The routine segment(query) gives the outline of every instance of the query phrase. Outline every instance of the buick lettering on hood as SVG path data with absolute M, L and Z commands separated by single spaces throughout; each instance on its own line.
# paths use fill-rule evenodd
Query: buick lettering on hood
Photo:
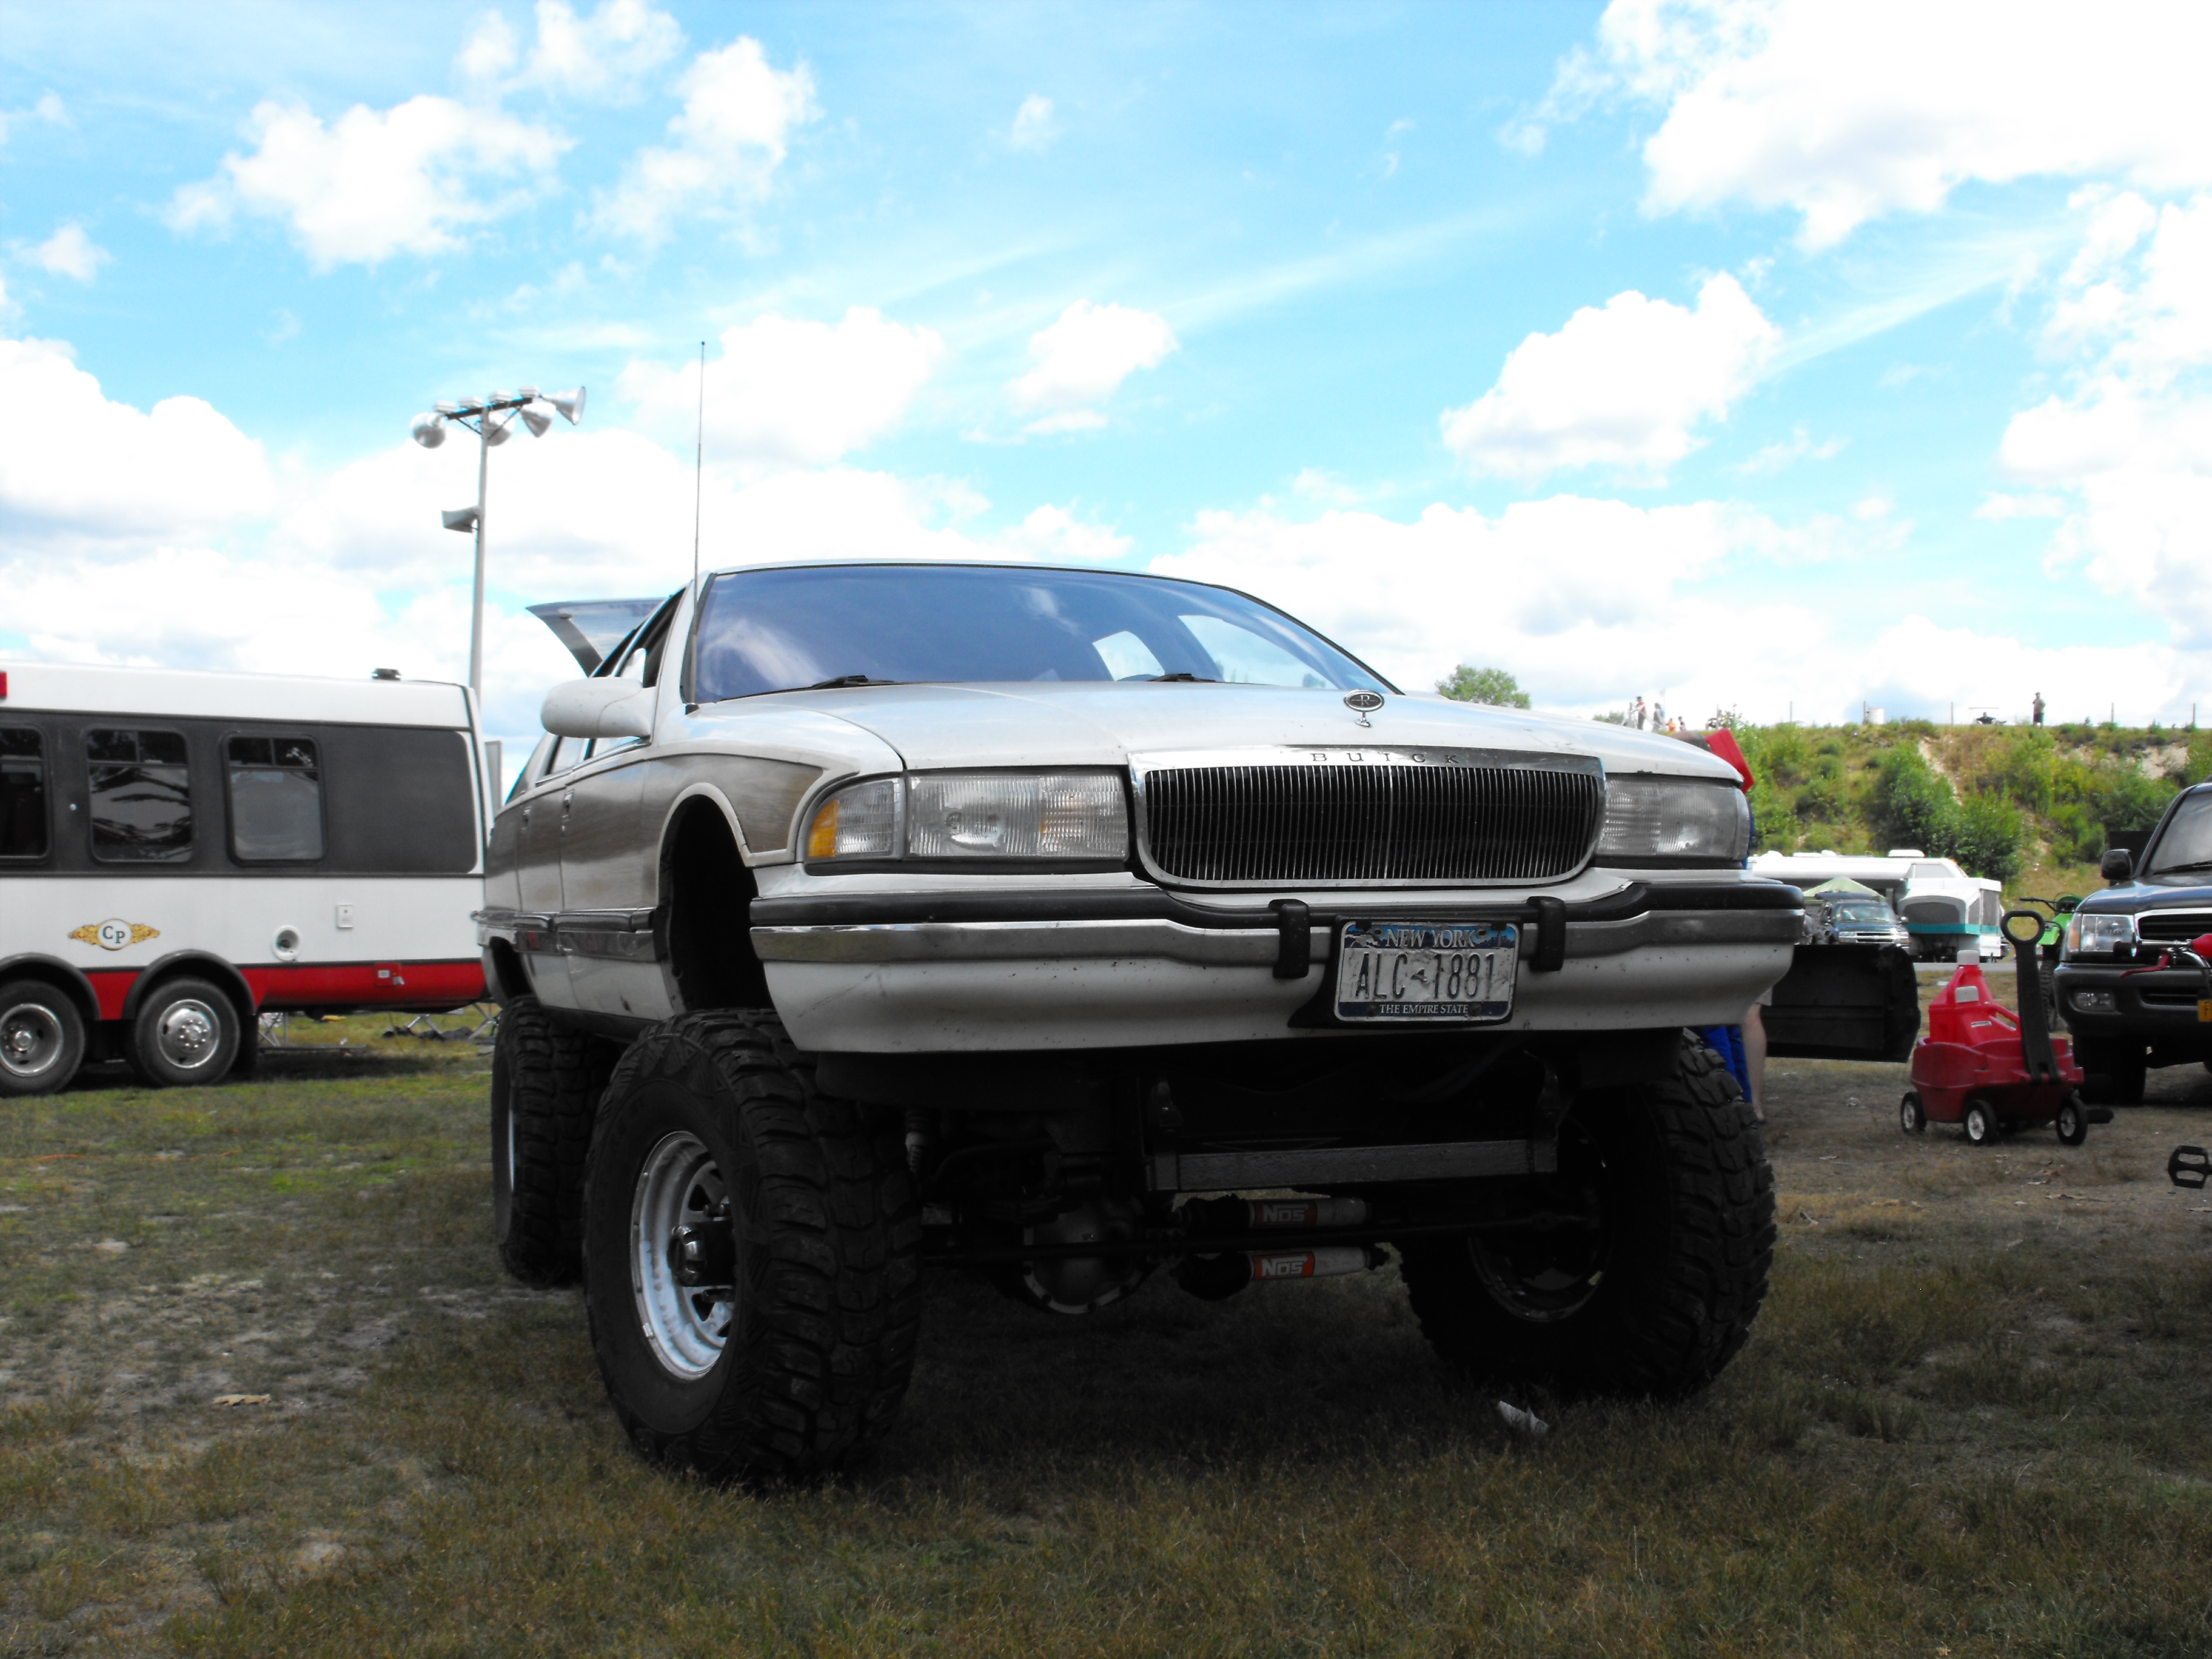
M 835 1469 L 889 1431 L 910 1372 L 923 1271 L 975 1273 L 1047 1315 L 1091 1313 L 1161 1275 L 1197 1297 L 1394 1266 L 1443 1363 L 1567 1389 L 1668 1396 L 1700 1388 L 1739 1350 L 1765 1292 L 1773 1242 L 1771 1172 L 1751 1111 L 1694 1028 L 1731 1024 L 1789 968 L 1801 917 L 1796 890 L 1747 874 L 1748 811 L 1737 774 L 1696 747 L 1612 726 L 1407 695 L 1331 641 L 1256 598 L 1198 582 L 1092 569 L 852 562 L 746 568 L 714 574 L 664 601 L 540 606 L 587 672 L 545 698 L 546 732 L 494 825 L 480 939 L 503 1013 L 492 1085 L 495 1208 L 503 1261 L 529 1282 L 582 1279 L 596 1355 L 618 1415 L 647 1455 L 709 1478 L 802 1477 Z

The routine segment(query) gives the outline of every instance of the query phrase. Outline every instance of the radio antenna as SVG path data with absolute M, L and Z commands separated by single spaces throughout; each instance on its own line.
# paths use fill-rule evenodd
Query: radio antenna
M 700 343 L 700 374 L 695 454 L 695 535 L 693 585 L 696 592 L 700 573 L 700 530 L 703 477 L 703 403 L 706 366 L 706 343 L 703 339 Z

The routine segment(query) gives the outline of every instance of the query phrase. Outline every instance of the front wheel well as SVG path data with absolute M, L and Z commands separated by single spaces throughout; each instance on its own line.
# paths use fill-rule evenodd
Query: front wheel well
M 696 798 L 681 807 L 662 845 L 659 889 L 663 949 L 676 1006 L 686 1012 L 727 1008 L 763 1008 L 770 1006 L 765 972 L 750 943 L 749 908 L 758 890 L 724 814 L 712 799 Z

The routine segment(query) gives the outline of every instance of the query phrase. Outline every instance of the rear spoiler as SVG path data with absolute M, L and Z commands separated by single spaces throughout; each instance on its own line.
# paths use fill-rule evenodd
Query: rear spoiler
M 528 611 L 544 622 L 576 659 L 585 675 L 592 674 L 616 647 L 666 602 L 663 597 L 559 602 L 528 606 Z

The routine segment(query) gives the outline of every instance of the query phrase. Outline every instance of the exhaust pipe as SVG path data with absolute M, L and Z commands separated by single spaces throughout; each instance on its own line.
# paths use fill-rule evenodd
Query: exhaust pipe
M 1342 1276 L 1380 1268 L 1389 1258 L 1377 1244 L 1351 1244 L 1279 1252 L 1242 1250 L 1212 1255 L 1188 1255 L 1176 1263 L 1172 1275 L 1185 1291 L 1205 1300 L 1224 1301 L 1253 1283 Z M 1358 1205 L 1360 1200 L 1336 1200 Z

